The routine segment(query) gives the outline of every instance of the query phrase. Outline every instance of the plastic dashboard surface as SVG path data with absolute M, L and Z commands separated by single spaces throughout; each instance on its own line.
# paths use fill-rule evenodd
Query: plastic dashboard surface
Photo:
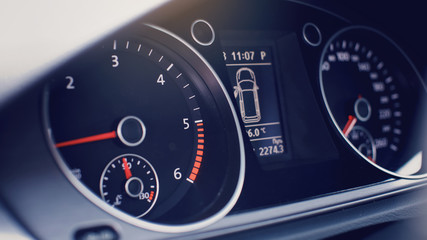
M 242 230 L 250 230 L 256 235 L 265 228 L 282 237 L 327 237 L 358 228 L 407 217 L 405 210 L 424 203 L 417 198 L 406 197 L 410 192 L 424 185 L 425 166 L 423 155 L 423 108 L 426 92 L 422 75 L 426 61 L 396 32 L 335 6 L 327 10 L 303 2 L 273 1 L 198 1 L 170 2 L 115 31 L 111 31 L 64 58 L 59 67 L 54 63 L 36 79 L 29 79 L 27 87 L 3 102 L 0 114 L 0 146 L 2 157 L 0 196 L 4 218 L 24 236 L 44 239 L 75 238 L 108 232 L 112 238 L 200 238 L 239 235 Z M 340 227 L 316 226 L 307 231 L 302 228 L 304 221 L 314 226 L 320 221 L 340 217 L 336 210 L 344 210 L 360 207 L 370 221 L 351 212 Z M 394 209 L 387 206 L 377 211 L 396 212 L 395 218 L 372 217 L 376 212 L 368 206 L 375 201 L 391 204 L 394 198 L 403 204 Z

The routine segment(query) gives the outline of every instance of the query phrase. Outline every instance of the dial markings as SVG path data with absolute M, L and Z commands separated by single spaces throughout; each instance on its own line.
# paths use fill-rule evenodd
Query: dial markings
M 401 135 L 402 133 L 401 129 L 399 129 L 395 128 L 393 131 L 394 134 Z
M 352 147 L 361 156 L 388 170 L 391 161 L 395 158 L 394 152 L 400 151 L 401 137 L 406 131 L 401 120 L 406 113 L 406 109 L 401 108 L 405 104 L 399 99 L 407 96 L 401 94 L 402 86 L 401 81 L 395 81 L 395 72 L 389 71 L 388 62 L 394 62 L 392 57 L 383 60 L 389 51 L 387 43 L 371 45 L 371 38 L 364 37 L 363 34 L 351 34 L 343 31 L 341 35 L 337 34 L 335 38 L 329 41 L 323 51 L 319 67 L 321 90 L 329 114 L 336 128 Z M 360 92 L 367 101 L 362 104 L 358 104 L 354 96 Z M 370 43 L 365 47 L 363 43 Z M 361 31 L 357 29 L 351 31 Z
M 194 182 L 196 179 L 200 169 L 203 157 L 203 150 L 205 146 L 204 145 L 204 134 L 198 134 L 198 143 L 199 143 L 197 147 L 199 150 L 196 151 L 196 155 L 194 164 L 191 172 L 189 177 L 186 180 L 191 183 L 195 183 Z M 204 124 L 202 120 L 199 120 L 195 121 L 197 127 L 197 131 L 200 132 L 204 132 L 204 127 L 203 129 Z
M 114 54 L 118 54 L 121 66 L 125 66 L 130 63 L 129 59 L 136 60 L 132 63 L 141 63 L 142 66 L 125 68 L 115 68 L 115 58 L 107 60 L 111 63 L 106 65 L 110 70 L 115 71 L 125 69 L 133 74 L 125 76 L 136 76 L 143 77 L 158 76 L 162 74 L 172 79 L 176 76 L 177 82 L 168 82 L 164 88 L 160 86 L 164 84 L 152 85 L 158 87 L 154 92 L 158 91 L 169 97 L 166 100 L 174 99 L 181 105 L 175 104 L 179 107 L 179 118 L 181 124 L 184 117 L 184 129 L 189 125 L 191 129 L 182 132 L 185 136 L 177 141 L 174 137 L 170 142 L 177 142 L 181 140 L 185 140 L 185 144 L 189 145 L 185 153 L 186 158 L 181 157 L 181 152 L 170 153 L 176 155 L 172 156 L 166 155 L 161 158 L 176 158 L 172 166 L 166 166 L 174 169 L 181 168 L 178 172 L 180 181 L 177 181 L 177 175 L 172 175 L 173 170 L 168 173 L 166 167 L 162 166 L 162 184 L 178 185 L 185 184 L 186 188 L 190 185 L 186 182 L 181 180 L 187 179 L 194 183 L 200 171 L 202 159 L 205 151 L 204 128 L 203 130 L 202 112 L 197 112 L 203 105 L 198 104 L 207 104 L 203 101 L 199 101 L 203 96 L 198 94 L 200 89 L 209 91 L 210 87 L 203 86 L 196 84 L 194 79 L 192 73 L 182 72 L 177 68 L 184 64 L 180 62 L 179 66 L 174 64 L 179 59 L 173 55 L 168 55 L 168 51 L 163 51 L 155 45 L 151 46 L 151 40 L 147 40 L 147 46 L 144 41 L 140 44 L 133 39 L 126 40 L 114 40 Z M 107 202 L 112 206 L 125 212 L 136 218 L 140 218 L 146 213 L 141 210 L 150 211 L 151 208 L 146 208 L 139 204 L 142 202 L 155 202 L 157 197 L 158 192 L 157 179 L 152 177 L 156 172 L 149 162 L 141 157 L 132 158 L 133 154 L 128 153 L 117 157 L 108 164 L 100 178 L 99 174 L 95 173 L 90 175 L 102 181 L 97 183 L 99 189 L 97 196 Z M 103 146 L 94 145 L 98 151 L 104 149 L 121 142 L 117 141 L 106 141 Z M 139 81 L 137 86 L 139 91 L 143 94 L 148 95 L 147 99 L 151 100 L 151 93 L 145 90 L 149 88 L 138 87 L 143 86 Z M 108 126 L 113 125 L 107 121 L 99 126 Z M 162 194 L 169 195 L 168 189 L 164 188 Z M 175 109 L 167 116 L 175 117 Z M 173 144 L 166 143 L 166 147 L 173 149 Z M 215 129 L 214 121 L 210 120 L 211 128 Z M 92 129 L 86 125 L 82 124 L 82 129 Z M 159 129 L 155 128 L 150 128 L 154 134 Z M 111 55 L 111 39 L 108 46 Z M 80 123 L 74 119 L 68 123 Z M 125 111 L 139 112 L 132 109 L 126 109 Z M 149 157 L 153 155 L 144 153 L 144 157 Z M 134 209 L 128 210 L 127 206 L 134 206 Z M 137 204 L 131 203 L 131 201 L 141 201 Z M 117 135 L 120 135 L 120 131 L 116 129 Z M 208 171 L 211 166 L 206 166 Z M 180 91 L 179 94 L 172 91 Z M 129 147 L 130 152 L 134 151 Z M 82 146 L 85 148 L 92 146 Z M 149 68 L 154 65 L 157 67 Z M 104 78 L 109 76 L 102 75 Z M 104 164 L 104 161 L 98 164 Z M 155 166 L 158 167 L 158 161 Z M 132 84 L 129 88 L 134 87 Z M 122 152 L 126 150 L 120 149 Z M 152 151 L 157 151 L 157 148 Z M 145 166 L 144 162 L 148 163 Z M 128 60 L 127 56 L 130 56 Z M 198 81 L 204 81 L 203 79 Z M 152 99 L 158 99 L 153 97 Z M 114 120 L 108 120 L 113 122 Z M 145 118 L 150 119 L 150 117 Z
M 126 206 L 133 203 L 135 207 L 127 211 L 140 218 L 150 211 L 156 202 L 158 187 L 157 175 L 155 170 L 148 161 L 137 155 L 131 154 L 125 154 L 115 158 L 109 162 L 101 176 L 100 187 L 100 196 L 109 204 L 122 210 L 126 210 Z M 148 170 L 143 170 L 142 165 L 147 166 Z M 136 164 L 137 162 L 146 163 L 139 166 Z M 115 169 L 111 166 L 117 165 Z
M 390 149 L 396 152 L 398 151 L 398 147 L 396 145 L 392 144 L 390 145 Z
M 394 100 L 398 99 L 399 98 L 399 94 L 397 93 L 395 93 L 391 95 L 391 99 Z

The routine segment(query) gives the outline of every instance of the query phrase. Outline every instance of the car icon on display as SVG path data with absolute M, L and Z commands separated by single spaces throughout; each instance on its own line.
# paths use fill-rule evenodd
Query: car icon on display
M 258 94 L 258 90 L 259 88 L 256 83 L 255 73 L 249 68 L 243 67 L 238 70 L 236 74 L 236 80 L 237 84 L 234 88 L 234 97 L 238 99 L 240 110 L 241 116 L 244 123 L 258 123 L 261 119 L 261 115 Z

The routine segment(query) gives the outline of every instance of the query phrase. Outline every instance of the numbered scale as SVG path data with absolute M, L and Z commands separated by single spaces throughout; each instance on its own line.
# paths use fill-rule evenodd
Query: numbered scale
M 112 213 L 129 221 L 128 215 L 149 220 L 150 222 L 177 225 L 183 229 L 190 228 L 192 223 L 205 219 L 216 218 L 225 214 L 224 206 L 230 209 L 229 199 L 233 199 L 233 205 L 237 198 L 236 186 L 242 183 L 241 166 L 239 142 L 236 120 L 228 105 L 216 106 L 227 102 L 224 95 L 218 100 L 218 96 L 210 95 L 210 88 L 216 88 L 215 92 L 225 94 L 217 81 L 211 81 L 210 85 L 204 82 L 192 68 L 178 54 L 148 38 L 113 38 L 106 41 L 99 47 L 91 50 L 55 75 L 54 79 L 46 89 L 45 106 L 49 138 L 60 165 L 69 173 L 76 173 L 71 181 L 80 180 L 75 185 L 84 192 L 90 190 L 86 195 L 101 206 L 105 203 L 127 214 Z M 170 36 L 161 37 L 178 45 Z M 218 198 L 218 191 L 224 196 L 225 201 Z M 148 28 L 154 34 L 165 35 Z M 147 227 L 147 223 L 135 222 L 143 225 Z M 202 213 L 195 217 L 194 212 Z M 155 224 L 154 229 L 158 230 L 159 226 Z M 221 179 L 216 182 L 209 179 Z M 168 231 L 174 228 L 163 228 Z M 229 183 L 231 187 L 223 187 Z
M 344 29 L 335 34 L 326 44 L 323 51 L 319 69 L 319 75 L 321 91 L 325 106 L 332 122 L 340 134 L 353 150 L 371 164 L 386 172 L 404 178 L 417 173 L 423 169 L 419 149 L 419 143 L 409 143 L 413 129 L 423 129 L 412 119 L 416 114 L 416 105 L 423 101 L 418 99 L 425 94 L 416 73 L 408 60 L 391 40 L 376 30 L 361 26 L 352 26 Z
M 142 217 L 152 209 L 156 202 L 158 194 L 158 178 L 155 170 L 147 160 L 137 155 L 130 154 L 126 154 L 117 157 L 110 162 L 102 173 L 100 181 L 100 192 L 103 200 L 115 207 L 116 207 L 137 217 Z

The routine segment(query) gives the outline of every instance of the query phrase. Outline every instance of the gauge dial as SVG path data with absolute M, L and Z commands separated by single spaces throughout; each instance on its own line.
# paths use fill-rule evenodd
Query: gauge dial
M 147 160 L 137 155 L 131 154 L 127 154 L 116 157 L 106 167 L 103 172 L 100 179 L 100 194 L 103 200 L 110 204 L 112 206 L 120 209 L 137 217 L 141 217 L 148 213 L 156 203 L 158 192 L 158 181 L 156 171 Z
M 349 132 L 347 137 L 353 145 L 357 148 L 360 153 L 367 157 L 370 161 L 375 162 L 376 162 L 376 147 L 375 147 L 373 139 L 369 132 L 364 128 L 360 126 L 356 126 Z
M 333 36 L 326 44 L 323 51 L 320 64 L 320 83 L 321 91 L 326 108 L 333 123 L 340 134 L 353 149 L 366 160 L 387 173 L 400 176 L 409 176 L 415 174 L 422 169 L 421 160 L 413 158 L 418 152 L 412 146 L 404 145 L 410 133 L 412 120 L 415 115 L 414 107 L 419 99 L 420 82 L 417 74 L 409 60 L 397 46 L 387 37 L 375 30 L 364 27 L 351 27 L 342 30 Z M 402 150 L 412 148 L 409 152 Z
M 123 211 L 111 213 L 137 225 L 163 231 L 186 231 L 203 226 L 225 215 L 236 201 L 242 187 L 244 170 L 242 142 L 236 115 L 229 98 L 216 76 L 200 57 L 183 42 L 165 31 L 143 26 L 144 36 L 129 34 L 129 29 L 119 33 L 79 56 L 53 75 L 52 82 L 47 86 L 45 101 L 46 123 L 53 151 L 60 165 L 73 183 L 90 199 L 102 207 L 105 203 Z M 147 220 L 136 221 L 128 215 Z

